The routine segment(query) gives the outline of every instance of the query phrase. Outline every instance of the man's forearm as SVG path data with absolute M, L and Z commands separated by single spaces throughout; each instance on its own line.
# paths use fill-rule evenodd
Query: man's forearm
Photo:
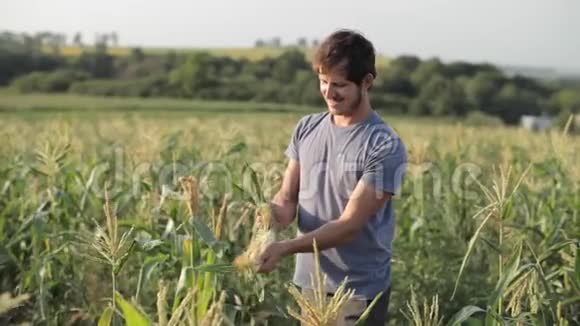
M 335 220 L 325 224 L 317 229 L 313 231 L 290 240 L 281 241 L 285 249 L 284 251 L 285 255 L 291 255 L 296 253 L 313 252 L 313 240 L 316 239 L 317 246 L 318 250 L 323 250 L 336 247 L 337 246 L 351 242 L 356 236 L 358 234 L 358 230 L 354 229 L 348 221 L 339 220 Z
M 275 222 L 274 227 L 279 230 L 280 230 L 288 226 L 294 219 L 296 214 L 297 206 L 297 202 L 288 198 L 284 198 L 282 195 L 278 194 L 271 201 L 270 205 Z

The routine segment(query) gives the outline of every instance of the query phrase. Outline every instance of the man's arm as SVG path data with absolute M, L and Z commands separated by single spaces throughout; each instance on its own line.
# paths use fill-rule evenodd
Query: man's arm
M 315 238 L 319 250 L 324 250 L 348 243 L 354 240 L 366 225 L 371 217 L 375 215 L 380 208 L 391 198 L 391 193 L 381 192 L 377 193 L 375 188 L 361 181 L 356 186 L 347 204 L 343 213 L 338 219 L 327 223 L 313 231 L 290 240 L 282 241 L 284 248 L 284 255 L 289 255 L 297 253 L 313 251 L 313 241 Z
M 392 197 L 392 194 L 387 192 L 377 192 L 375 188 L 361 180 L 357 185 L 350 198 L 343 213 L 338 219 L 327 223 L 315 230 L 290 240 L 275 242 L 269 245 L 261 256 L 261 264 L 257 271 L 262 272 L 269 272 L 274 269 L 277 263 L 286 256 L 297 253 L 313 251 L 313 240 L 316 239 L 317 246 L 319 250 L 324 250 L 348 243 L 354 240 L 366 225 L 371 217 Z
M 274 197 L 271 202 L 272 214 L 274 218 L 274 228 L 280 230 L 291 224 L 295 217 L 298 201 L 298 196 L 300 180 L 300 166 L 298 161 L 294 159 L 290 159 L 290 160 L 285 171 L 281 187 L 277 194 Z

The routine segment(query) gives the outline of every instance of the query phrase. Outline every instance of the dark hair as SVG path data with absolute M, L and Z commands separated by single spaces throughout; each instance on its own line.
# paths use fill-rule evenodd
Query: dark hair
M 338 67 L 344 69 L 347 75 L 347 79 L 359 85 L 361 84 L 364 77 L 369 73 L 376 77 L 375 58 L 375 51 L 372 43 L 359 33 L 351 30 L 343 29 L 335 32 L 329 36 L 321 43 L 314 56 L 312 64 L 313 68 L 316 73 L 323 73 Z

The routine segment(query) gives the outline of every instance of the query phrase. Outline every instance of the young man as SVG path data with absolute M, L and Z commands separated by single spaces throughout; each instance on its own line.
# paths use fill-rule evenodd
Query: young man
M 298 235 L 294 239 L 276 242 L 267 247 L 261 258 L 259 271 L 267 273 L 274 269 L 278 262 L 286 256 L 297 254 L 294 281 L 307 295 L 310 290 L 310 277 L 315 270 L 312 255 L 314 238 L 320 251 L 321 270 L 328 276 L 327 288 L 330 296 L 347 276 L 348 287 L 355 289 L 355 299 L 348 303 L 341 315 L 338 325 L 352 325 L 375 296 L 382 293 L 382 297 L 367 320 L 367 325 L 384 325 L 390 292 L 391 278 L 391 243 L 393 239 L 395 221 L 391 197 L 400 189 L 407 162 L 406 148 L 399 137 L 370 106 L 369 91 L 376 76 L 374 47 L 365 37 L 353 31 L 341 30 L 330 35 L 318 48 L 313 61 L 313 67 L 319 78 L 321 93 L 328 107 L 328 112 L 309 115 L 299 121 L 285 154 L 290 158 L 279 193 L 272 200 L 273 215 L 280 226 L 287 227 L 298 216 Z

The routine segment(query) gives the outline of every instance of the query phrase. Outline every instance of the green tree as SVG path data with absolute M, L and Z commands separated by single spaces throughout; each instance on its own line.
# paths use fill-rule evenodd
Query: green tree
M 449 64 L 445 65 L 444 73 L 447 78 L 454 78 L 462 76 L 467 76 L 471 77 L 480 72 L 499 73 L 499 70 L 495 67 L 491 65 L 487 64 L 476 64 L 459 61 L 457 62 L 453 62 Z
M 212 56 L 206 52 L 199 52 L 189 56 L 183 64 L 172 71 L 170 75 L 170 83 L 178 87 L 182 95 L 189 97 L 196 96 L 198 92 L 205 88 L 216 86 L 218 83 L 216 76 L 216 70 L 212 62 Z
M 492 72 L 479 72 L 471 79 L 467 81 L 464 88 L 467 100 L 474 108 L 486 113 L 491 113 L 492 109 L 491 107 L 493 103 L 495 95 L 498 93 L 504 82 L 504 78 L 501 74 Z
M 435 99 L 433 103 L 432 111 L 434 115 L 444 116 L 445 115 L 449 115 L 464 116 L 468 111 L 468 106 L 463 89 L 459 84 L 451 80 L 446 80 L 443 85 L 443 89 Z
M 410 103 L 408 111 L 411 114 L 417 116 L 431 115 L 431 109 L 429 104 L 424 100 L 420 98 L 414 98 Z
M 452 115 L 464 115 L 467 110 L 467 102 L 463 90 L 460 85 L 452 80 L 449 80 L 439 75 L 435 75 L 429 80 L 421 90 L 417 102 L 412 110 L 416 114 L 431 114 L 439 116 Z
M 411 81 L 409 72 L 403 67 L 398 64 L 391 65 L 387 68 L 379 71 L 377 79 L 374 84 L 375 88 L 374 89 L 378 92 L 391 93 L 403 95 L 408 97 L 412 97 L 416 95 L 416 89 Z
M 113 77 L 115 73 L 114 58 L 107 53 L 107 48 L 105 43 L 98 43 L 94 53 L 87 52 L 83 52 L 79 58 L 73 63 L 74 68 L 88 72 L 95 78 L 109 78 Z
M 576 114 L 580 113 L 580 89 L 576 90 L 577 89 L 564 89 L 554 93 L 550 99 L 551 104 L 556 108 L 557 112 L 561 112 L 563 111 L 568 112 L 572 114 Z
M 130 60 L 139 62 L 144 60 L 145 58 L 145 54 L 143 50 L 139 47 L 135 47 L 131 49 L 130 58 Z
M 444 71 L 444 67 L 440 60 L 436 58 L 434 58 L 421 62 L 414 72 L 412 73 L 411 78 L 416 87 L 421 87 L 427 82 L 435 75 L 443 75 Z
M 275 60 L 272 69 L 272 75 L 275 80 L 286 83 L 292 82 L 294 79 L 297 71 L 304 70 L 308 70 L 309 66 L 306 60 L 304 53 L 298 50 L 290 50 L 285 52 Z
M 503 86 L 495 98 L 492 107 L 492 114 L 499 116 L 507 123 L 512 124 L 518 123 L 522 115 L 526 114 L 537 115 L 543 112 L 540 99 L 535 93 L 519 88 L 514 83 L 509 83 Z
M 415 56 L 407 55 L 403 55 L 394 59 L 389 63 L 389 67 L 393 67 L 393 68 L 397 67 L 401 68 L 408 73 L 412 73 L 418 67 L 421 62 L 420 59 Z

